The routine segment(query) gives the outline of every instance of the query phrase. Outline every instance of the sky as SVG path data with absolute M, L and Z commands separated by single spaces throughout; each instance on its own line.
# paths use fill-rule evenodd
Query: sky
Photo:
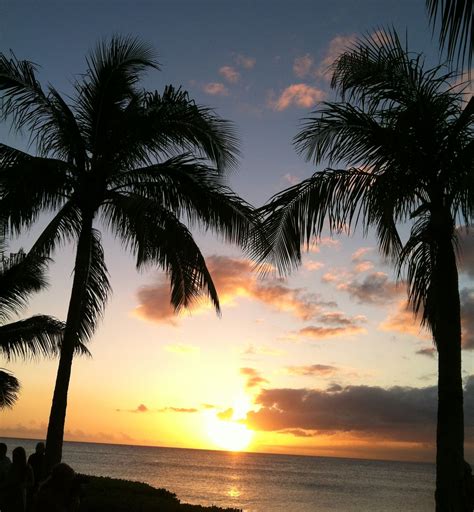
M 302 267 L 287 278 L 261 278 L 246 255 L 211 235 L 194 230 L 222 300 L 221 318 L 204 302 L 176 317 L 169 305 L 169 282 L 157 268 L 137 274 L 132 259 L 109 232 L 102 233 L 113 292 L 105 314 L 89 347 L 94 357 L 74 360 L 66 425 L 67 440 L 330 456 L 434 461 L 437 359 L 430 337 L 406 309 L 406 290 L 379 254 L 372 233 L 333 236 L 328 233 L 304 255 Z M 304 117 L 322 101 L 333 99 L 326 68 L 356 37 L 392 26 L 407 37 L 410 50 L 425 53 L 427 64 L 439 61 L 437 41 L 431 34 L 423 0 L 250 1 L 222 0 L 34 2 L 4 0 L 0 6 L 0 50 L 37 63 L 42 84 L 52 83 L 64 95 L 72 94 L 73 79 L 86 70 L 85 55 L 100 40 L 115 34 L 132 34 L 154 45 L 162 70 L 147 74 L 144 87 L 161 91 L 166 84 L 181 85 L 198 104 L 212 107 L 219 116 L 234 121 L 241 143 L 241 159 L 228 180 L 234 191 L 256 206 L 264 204 L 272 195 L 319 170 L 296 154 L 292 142 Z M 22 384 L 21 396 L 15 407 L 0 414 L 0 436 L 44 438 L 58 361 L 22 361 L 0 363 L 14 372 Z M 465 385 L 466 447 L 468 457 L 474 458 L 474 242 L 468 237 L 464 248 L 460 282 L 463 311 L 463 376 Z M 70 291 L 74 246 L 63 247 L 53 255 L 48 290 L 33 297 L 23 316 L 42 312 L 65 320 Z M 22 149 L 28 148 L 27 134 L 12 134 L 7 123 L 0 126 L 0 141 Z M 30 245 L 48 219 L 45 215 L 31 231 L 9 244 L 13 250 Z

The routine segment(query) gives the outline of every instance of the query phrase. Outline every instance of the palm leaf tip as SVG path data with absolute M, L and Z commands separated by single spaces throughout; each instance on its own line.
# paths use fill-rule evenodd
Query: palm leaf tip
M 467 64 L 470 69 L 474 52 L 474 3 L 470 0 L 426 0 L 426 7 L 434 30 L 439 23 L 440 37 L 440 47 L 447 50 L 447 55 L 449 59 L 456 58 L 457 63 L 463 67 L 467 56 Z
M 12 407 L 17 400 L 20 387 L 19 381 L 9 372 L 5 370 L 0 370 L 0 409 L 8 407 Z

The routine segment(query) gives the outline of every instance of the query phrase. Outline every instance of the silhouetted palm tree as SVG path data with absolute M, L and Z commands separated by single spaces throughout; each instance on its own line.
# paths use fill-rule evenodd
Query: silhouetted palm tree
M 461 331 L 456 250 L 457 233 L 454 222 L 471 223 L 474 205 L 474 136 L 474 99 L 466 103 L 448 86 L 451 75 L 438 68 L 423 70 L 423 57 L 407 53 L 395 33 L 385 32 L 360 40 L 336 60 L 333 69 L 332 85 L 341 96 L 341 101 L 325 103 L 313 113 L 295 139 L 296 148 L 316 165 L 327 159 L 330 164 L 344 163 L 344 170 L 329 168 L 274 196 L 263 210 L 268 216 L 265 222 L 273 253 L 262 251 L 267 258 L 271 256 L 282 271 L 286 273 L 301 262 L 301 245 L 328 228 L 333 232 L 362 226 L 364 234 L 374 226 L 381 252 L 398 266 L 400 272 L 405 269 L 410 303 L 414 311 L 421 314 L 423 323 L 431 329 L 439 357 L 439 395 L 437 445 L 437 502 L 439 511 L 461 511 L 463 496 L 463 392 L 461 374 Z M 412 223 L 410 237 L 403 246 L 396 227 L 402 223 Z
M 442 49 L 447 48 L 448 59 L 452 59 L 456 56 L 458 64 L 463 65 L 467 55 L 467 63 L 470 68 L 474 51 L 474 4 L 473 0 L 426 0 L 426 4 L 432 24 L 435 26 L 439 18 L 440 21 L 440 45 Z
M 4 242 L 0 239 L 0 353 L 8 360 L 19 358 L 26 359 L 41 356 L 50 356 L 58 354 L 64 327 L 64 323 L 52 317 L 44 315 L 36 315 L 26 319 L 5 323 L 25 306 L 30 295 L 45 288 L 44 272 L 47 262 L 46 258 L 38 256 L 26 256 L 21 252 L 4 258 Z M 18 381 L 8 370 L 2 369 L 0 373 L 0 409 L 12 406 L 17 399 L 20 386 Z
M 88 71 L 75 83 L 75 95 L 66 102 L 51 85 L 45 93 L 37 80 L 33 64 L 3 55 L 0 59 L 0 89 L 3 93 L 3 114 L 12 116 L 14 129 L 29 129 L 39 155 L 35 157 L 0 144 L 0 178 L 3 208 L 13 230 L 30 225 L 43 210 L 53 210 L 57 213 L 32 249 L 40 254 L 49 254 L 61 240 L 75 240 L 77 245 L 73 284 L 47 436 L 47 467 L 60 461 L 74 342 L 91 338 L 105 305 L 110 289 L 99 233 L 93 224 L 100 220 L 136 257 L 137 267 L 157 266 L 169 273 L 171 284 L 171 303 L 177 310 L 186 306 L 205 290 L 218 312 L 218 296 L 202 255 L 185 222 L 219 233 L 225 240 L 245 246 L 256 218 L 252 208 L 225 185 L 225 170 L 236 163 L 237 143 L 232 124 L 220 119 L 209 109 L 196 105 L 183 90 L 168 85 L 162 94 L 139 89 L 139 80 L 147 69 L 158 68 L 153 49 L 134 38 L 113 37 L 111 41 L 100 43 L 88 59 Z

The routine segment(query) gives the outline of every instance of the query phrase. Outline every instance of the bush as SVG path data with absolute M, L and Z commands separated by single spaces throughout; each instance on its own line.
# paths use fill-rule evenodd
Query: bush
M 82 493 L 80 512 L 224 512 L 243 512 L 237 509 L 224 509 L 217 507 L 205 507 L 197 505 L 182 504 L 175 494 L 164 489 L 158 489 L 144 483 L 104 477 L 81 475 Z

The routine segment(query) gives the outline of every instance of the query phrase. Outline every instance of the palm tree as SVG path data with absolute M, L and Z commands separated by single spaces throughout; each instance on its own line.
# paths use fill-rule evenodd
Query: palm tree
M 474 4 L 472 0 L 426 0 L 426 4 L 431 21 L 434 27 L 440 18 L 440 43 L 441 49 L 447 48 L 448 59 L 452 59 L 457 55 L 457 63 L 463 66 L 467 55 L 467 63 L 469 68 L 471 66 L 474 49 Z
M 39 153 L 34 156 L 0 144 L 0 184 L 2 191 L 3 214 L 9 219 L 10 229 L 14 231 L 29 226 L 43 210 L 56 211 L 55 215 L 31 250 L 39 254 L 50 254 L 60 242 L 74 240 L 77 244 L 73 283 L 47 435 L 46 463 L 48 467 L 60 461 L 74 343 L 91 339 L 104 308 L 110 289 L 97 223 L 111 231 L 136 258 L 137 269 L 152 265 L 162 268 L 170 277 L 171 302 L 176 310 L 187 306 L 204 291 L 219 313 L 218 296 L 204 259 L 187 226 L 197 225 L 220 234 L 227 241 L 244 246 L 249 243 L 256 218 L 253 209 L 225 184 L 226 170 L 236 164 L 237 140 L 232 125 L 216 116 L 210 109 L 196 105 L 185 91 L 167 85 L 162 94 L 139 89 L 139 82 L 145 71 L 159 68 L 152 48 L 134 38 L 115 36 L 108 42 L 101 42 L 89 56 L 87 72 L 75 84 L 74 96 L 67 101 L 51 86 L 44 92 L 35 76 L 35 66 L 30 62 L 0 55 L 0 89 L 3 93 L 3 117 L 10 116 L 15 129 L 28 129 Z
M 414 311 L 431 330 L 439 355 L 436 498 L 438 511 L 463 511 L 463 392 L 461 374 L 461 332 L 456 247 L 457 233 L 454 222 L 471 223 L 474 206 L 474 138 L 474 99 L 466 103 L 449 85 L 450 73 L 446 74 L 441 67 L 423 70 L 423 56 L 407 53 L 395 32 L 384 32 L 371 37 L 362 38 L 336 60 L 333 66 L 332 86 L 341 97 L 341 101 L 324 103 L 314 112 L 295 139 L 296 149 L 317 165 L 327 159 L 329 165 L 344 163 L 344 169 L 328 168 L 273 197 L 263 210 L 269 241 L 273 249 L 260 251 L 264 258 L 272 258 L 284 274 L 301 263 L 301 245 L 318 236 L 327 225 L 332 233 L 361 226 L 364 234 L 375 227 L 381 252 L 396 264 L 400 272 L 406 269 L 409 301 Z M 412 223 L 408 242 L 402 243 L 396 227 L 402 223 Z
M 58 354 L 64 327 L 64 323 L 52 317 L 44 315 L 36 315 L 26 319 L 5 323 L 13 315 L 18 313 L 26 305 L 29 295 L 45 288 L 44 270 L 47 264 L 47 258 L 31 255 L 27 256 L 20 252 L 9 257 L 4 257 L 4 242 L 0 239 L 0 322 L 0 353 L 8 360 L 16 358 L 26 359 L 39 356 L 52 356 Z M 17 399 L 20 385 L 15 376 L 3 368 L 0 372 L 0 409 L 13 406 Z

